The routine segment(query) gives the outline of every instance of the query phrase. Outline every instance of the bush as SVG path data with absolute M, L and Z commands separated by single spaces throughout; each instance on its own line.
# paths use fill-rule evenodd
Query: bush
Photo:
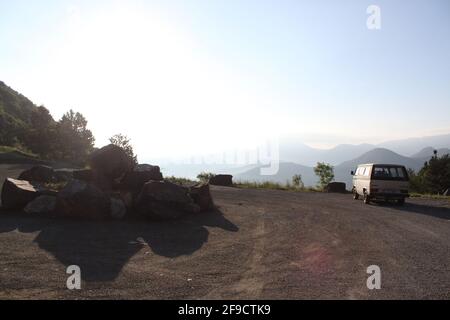
M 110 143 L 115 145 L 123 149 L 128 156 L 132 159 L 133 159 L 134 164 L 137 165 L 138 163 L 137 155 L 134 154 L 134 151 L 130 141 L 131 141 L 126 135 L 120 134 L 116 134 L 109 139 Z
M 201 181 L 201 182 L 205 182 L 205 183 L 209 182 L 210 179 L 216 176 L 214 175 L 216 174 L 205 172 L 203 172 L 198 175 L 197 174 L 197 179 Z
M 448 154 L 441 157 L 438 157 L 436 150 L 429 162 L 426 162 L 421 170 L 417 174 L 413 170 L 409 170 L 410 184 L 410 188 L 412 192 L 423 194 L 443 194 L 450 186 L 450 158 Z
M 299 173 L 298 175 L 294 175 L 292 179 L 292 184 L 296 187 L 302 189 L 304 188 L 304 184 L 302 180 L 302 177 Z

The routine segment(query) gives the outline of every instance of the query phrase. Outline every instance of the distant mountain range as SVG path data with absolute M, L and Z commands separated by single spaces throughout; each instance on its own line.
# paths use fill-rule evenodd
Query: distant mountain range
M 344 162 L 358 157 L 369 151 L 382 148 L 390 150 L 402 156 L 423 159 L 433 154 L 433 149 L 438 149 L 439 154 L 443 154 L 448 153 L 450 146 L 450 134 L 433 136 L 417 138 L 410 138 L 402 140 L 388 141 L 377 145 L 371 144 L 360 144 L 356 145 L 348 144 L 342 144 L 327 150 L 313 148 L 301 143 L 296 142 L 292 139 L 285 140 L 280 142 L 280 159 L 285 162 L 289 162 L 300 163 L 307 166 L 313 166 L 319 161 L 329 163 L 333 165 L 338 165 Z
M 354 170 L 358 164 L 367 163 L 385 163 L 400 164 L 417 171 L 423 167 L 424 162 L 429 160 L 433 155 L 434 150 L 438 150 L 438 155 L 450 154 L 450 135 L 444 135 L 392 141 L 383 143 L 379 145 L 364 144 L 355 145 L 345 144 L 326 150 L 313 148 L 301 143 L 296 143 L 292 141 L 283 141 L 280 145 L 280 161 L 279 172 L 272 176 L 264 176 L 260 174 L 261 168 L 267 166 L 259 164 L 250 164 L 246 166 L 211 164 L 186 164 L 176 165 L 172 164 L 162 165 L 162 171 L 167 175 L 173 175 L 194 178 L 202 171 L 233 174 L 236 181 L 270 181 L 284 183 L 291 180 L 293 175 L 300 173 L 306 186 L 316 185 L 318 180 L 313 171 L 313 167 L 319 162 L 331 163 L 335 168 L 335 180 L 345 182 L 350 186 L 351 178 L 350 171 Z M 381 147 L 380 145 L 389 145 L 399 150 L 407 151 L 412 155 L 408 156 L 387 148 Z M 411 145 L 413 142 L 417 143 L 417 147 L 413 153 Z M 438 143 L 434 144 L 426 145 L 429 143 Z
M 335 177 L 335 181 L 345 182 L 349 187 L 352 182 L 351 172 L 360 164 L 371 163 L 399 164 L 416 171 L 420 170 L 423 166 L 425 161 L 428 161 L 432 156 L 435 148 L 427 147 L 414 154 L 413 157 L 406 157 L 385 148 L 376 148 L 364 153 L 357 157 L 351 160 L 345 161 L 334 167 Z M 281 162 L 278 174 L 271 176 L 264 176 L 260 174 L 260 170 L 261 166 L 256 167 L 235 176 L 235 180 L 240 181 L 272 181 L 282 183 L 287 181 L 291 181 L 292 177 L 297 174 L 301 174 L 304 183 L 308 186 L 312 186 L 317 184 L 318 180 L 317 175 L 316 177 L 312 166 L 307 166 L 291 162 Z M 450 149 L 438 149 L 438 155 L 450 154 Z M 344 148 L 333 148 L 336 150 L 342 150 L 349 147 L 347 144 Z M 323 161 L 319 159 L 318 161 Z

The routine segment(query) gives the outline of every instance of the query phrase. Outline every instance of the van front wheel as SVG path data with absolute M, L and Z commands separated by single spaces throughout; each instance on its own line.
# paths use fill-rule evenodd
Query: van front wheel
M 370 198 L 368 194 L 366 193 L 364 193 L 364 197 L 363 201 L 364 199 L 364 204 L 370 204 Z
M 359 198 L 359 195 L 356 190 L 355 187 L 352 191 L 353 195 L 353 199 L 356 200 L 360 199 Z
M 405 203 L 405 199 L 404 198 L 402 199 L 397 200 L 397 204 L 401 206 L 403 206 Z

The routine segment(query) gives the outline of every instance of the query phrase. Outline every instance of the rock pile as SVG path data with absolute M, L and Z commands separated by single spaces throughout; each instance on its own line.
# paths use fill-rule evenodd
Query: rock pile
M 214 176 L 209 179 L 209 183 L 212 185 L 220 186 L 224 186 L 229 187 L 233 186 L 233 180 L 232 182 L 233 177 L 232 175 L 228 175 L 220 174 Z
M 213 209 L 213 203 L 210 193 L 209 184 L 202 184 L 187 186 L 178 185 L 164 180 L 159 167 L 146 164 L 135 165 L 130 157 L 120 147 L 109 145 L 94 152 L 89 159 L 89 169 L 77 170 L 55 170 L 50 167 L 39 165 L 23 172 L 18 179 L 7 178 L 4 183 L 1 198 L 3 208 L 10 210 L 22 210 L 29 214 L 46 214 L 57 217 L 77 218 L 99 220 L 110 219 L 122 219 L 127 216 L 135 216 L 158 220 L 166 220 L 179 218 L 187 214 L 193 214 Z M 59 192 L 50 190 L 53 184 L 59 184 L 63 187 Z
M 325 192 L 332 193 L 346 193 L 346 184 L 342 182 L 330 182 L 325 188 Z

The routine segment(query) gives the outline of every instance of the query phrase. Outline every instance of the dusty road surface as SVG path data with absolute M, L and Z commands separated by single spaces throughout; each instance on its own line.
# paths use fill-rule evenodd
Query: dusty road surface
M 450 299 L 450 208 L 448 202 L 427 200 L 410 200 L 404 207 L 375 205 L 367 206 L 361 201 L 353 201 L 349 195 L 311 193 L 298 193 L 270 190 L 253 190 L 213 187 L 212 192 L 219 211 L 187 218 L 181 221 L 166 223 L 134 222 L 111 222 L 97 223 L 40 219 L 24 215 L 0 214 L 0 298 L 133 299 L 223 299 L 299 299 L 307 298 L 368 299 L 393 298 Z M 70 292 L 66 287 L 68 265 L 80 265 L 82 276 L 82 290 Z M 367 268 L 371 265 L 378 265 L 381 269 L 382 290 L 367 290 Z

